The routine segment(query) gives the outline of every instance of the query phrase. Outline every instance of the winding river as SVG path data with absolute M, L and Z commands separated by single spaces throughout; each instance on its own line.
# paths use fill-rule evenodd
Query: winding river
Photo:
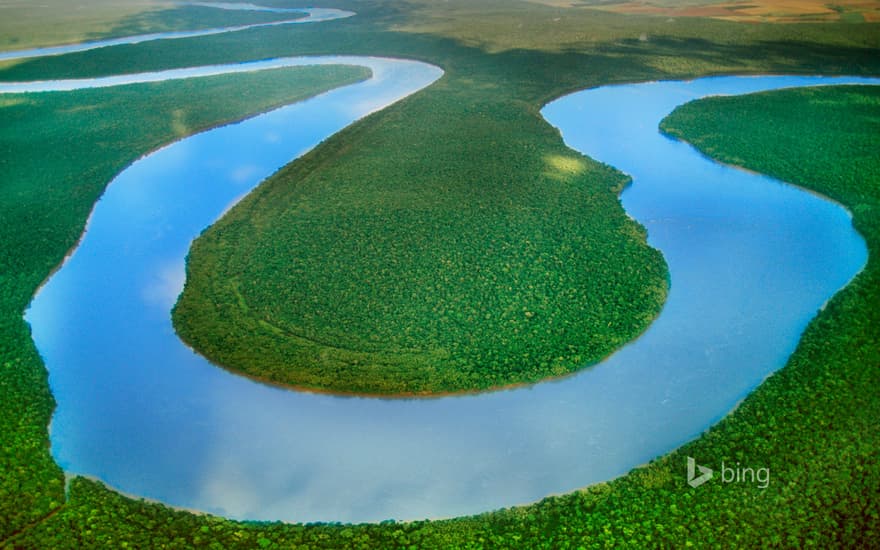
M 698 436 L 785 362 L 814 313 L 866 263 L 866 250 L 846 211 L 834 203 L 771 179 L 711 162 L 687 145 L 660 136 L 656 125 L 676 105 L 703 96 L 817 84 L 870 82 L 859 78 L 731 77 L 607 87 L 572 94 L 547 105 L 542 113 L 572 147 L 630 173 L 635 181 L 621 196 L 626 211 L 649 229 L 649 242 L 662 251 L 671 269 L 671 294 L 660 316 L 642 336 L 599 365 L 566 379 L 493 393 L 422 400 L 343 397 L 296 392 L 264 385 L 215 367 L 177 340 L 168 313 L 183 285 L 185 256 L 191 240 L 266 176 L 351 122 L 435 81 L 442 71 L 424 63 L 376 58 L 324 57 L 263 61 L 272 64 L 347 63 L 371 67 L 372 79 L 246 120 L 183 139 L 140 159 L 116 177 L 95 206 L 79 247 L 35 297 L 26 314 L 58 404 L 51 427 L 52 454 L 67 472 L 95 476 L 124 492 L 237 518 L 300 521 L 368 521 L 448 517 L 524 503 L 617 476 Z M 123 76 L 111 84 L 104 79 L 3 85 L 0 91 L 63 90 L 264 68 L 255 63 Z
M 5 61 L 67 54 L 120 45 L 135 44 L 157 40 L 189 38 L 240 31 L 257 28 L 328 21 L 353 16 L 354 12 L 334 9 L 318 8 L 300 8 L 292 9 L 263 7 L 245 3 L 229 4 L 205 2 L 188 2 L 183 4 L 229 10 L 242 10 L 297 14 L 297 18 L 234 26 L 186 31 L 172 31 L 129 36 L 71 44 L 0 52 L 0 62 Z

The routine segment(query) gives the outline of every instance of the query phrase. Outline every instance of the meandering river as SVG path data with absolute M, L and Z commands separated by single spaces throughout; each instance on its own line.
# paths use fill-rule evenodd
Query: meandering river
M 363 521 L 449 517 L 518 504 L 613 478 L 694 438 L 726 414 L 765 377 L 784 364 L 814 313 L 866 263 L 866 247 L 842 207 L 789 185 L 712 162 L 687 145 L 660 136 L 656 125 L 676 105 L 706 95 L 829 83 L 869 82 L 859 78 L 731 77 L 607 87 L 572 94 L 548 105 L 542 112 L 572 147 L 631 174 L 634 181 L 621 198 L 628 213 L 649 229 L 649 242 L 662 251 L 670 267 L 671 292 L 661 315 L 642 336 L 599 365 L 562 380 L 491 393 L 423 400 L 340 397 L 291 391 L 264 385 L 215 367 L 181 343 L 171 327 L 170 310 L 183 286 L 185 257 L 191 240 L 265 177 L 349 123 L 435 81 L 442 71 L 424 63 L 372 58 L 334 57 L 269 60 L 263 64 L 347 63 L 371 67 L 374 78 L 231 125 L 183 139 L 142 158 L 117 176 L 94 208 L 81 244 L 38 293 L 26 314 L 58 404 L 51 427 L 52 454 L 66 471 L 94 476 L 127 493 L 237 518 L 301 521 Z M 149 81 L 258 68 L 252 64 L 191 69 L 107 79 L 3 85 L 0 91 L 49 90 Z
M 183 5 L 194 5 L 229 10 L 263 11 L 268 12 L 297 14 L 295 18 L 243 25 L 185 31 L 170 31 L 129 36 L 71 44 L 0 52 L 0 62 L 4 61 L 66 54 L 119 45 L 135 44 L 157 40 L 188 38 L 241 31 L 255 28 L 328 21 L 353 16 L 354 12 L 335 9 L 317 8 L 299 8 L 293 9 L 260 7 L 252 4 L 229 4 L 205 2 L 184 2 Z

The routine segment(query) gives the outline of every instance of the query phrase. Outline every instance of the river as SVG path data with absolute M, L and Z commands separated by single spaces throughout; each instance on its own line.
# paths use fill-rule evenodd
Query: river
M 785 362 L 815 311 L 865 265 L 867 251 L 843 207 L 792 186 L 716 163 L 686 145 L 658 134 L 658 122 L 678 104 L 704 96 L 827 83 L 868 82 L 858 78 L 778 77 L 729 77 L 605 87 L 571 94 L 546 106 L 542 113 L 572 147 L 633 175 L 634 183 L 621 196 L 626 211 L 649 229 L 649 243 L 662 251 L 670 268 L 671 292 L 660 316 L 643 335 L 600 364 L 565 379 L 497 392 L 432 399 L 387 399 L 331 396 L 274 388 L 217 368 L 181 343 L 172 329 L 169 312 L 184 284 L 184 259 L 192 239 L 261 180 L 351 122 L 435 81 L 442 71 L 420 62 L 371 58 L 333 57 L 288 60 L 291 64 L 342 63 L 370 66 L 374 78 L 257 117 L 180 140 L 140 159 L 116 177 L 95 206 L 79 247 L 38 293 L 25 315 L 50 374 L 50 385 L 58 404 L 51 426 L 52 455 L 67 472 L 95 476 L 121 491 L 234 518 L 298 521 L 369 521 L 450 517 L 519 504 L 616 477 L 698 436 Z M 96 84 L 90 81 L 33 84 L 34 89 L 72 89 Z

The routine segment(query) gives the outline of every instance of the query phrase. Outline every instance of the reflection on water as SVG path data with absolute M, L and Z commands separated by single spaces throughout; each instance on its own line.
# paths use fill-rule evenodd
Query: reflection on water
M 66 470 L 96 476 L 123 491 L 238 518 L 360 521 L 455 516 L 521 503 L 618 476 L 700 434 L 787 359 L 805 325 L 822 303 L 853 276 L 866 261 L 866 249 L 843 208 L 791 187 L 710 162 L 684 144 L 664 138 L 656 130 L 659 120 L 677 104 L 700 96 L 831 81 L 806 78 L 722 78 L 601 88 L 563 97 L 542 111 L 573 147 L 634 175 L 634 184 L 622 197 L 628 212 L 648 227 L 651 244 L 661 249 L 670 267 L 673 287 L 661 316 L 642 337 L 599 365 L 567 379 L 487 394 L 426 400 L 384 400 L 299 393 L 266 386 L 214 367 L 175 338 L 168 310 L 182 287 L 183 261 L 191 239 L 262 178 L 357 117 L 438 78 L 439 70 L 419 63 L 360 60 L 374 70 L 375 79 L 175 143 L 135 163 L 116 178 L 94 210 L 84 240 L 71 259 L 38 294 L 27 314 L 58 404 L 51 430 L 53 455 Z

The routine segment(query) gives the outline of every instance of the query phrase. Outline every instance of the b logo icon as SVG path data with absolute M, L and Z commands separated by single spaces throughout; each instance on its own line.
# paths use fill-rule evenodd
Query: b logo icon
M 713 475 L 713 471 L 709 468 L 701 465 L 696 464 L 695 459 L 689 456 L 687 459 L 687 479 L 688 483 L 692 488 L 696 488 L 711 479 Z M 698 478 L 696 475 L 696 469 L 699 469 L 700 475 Z

